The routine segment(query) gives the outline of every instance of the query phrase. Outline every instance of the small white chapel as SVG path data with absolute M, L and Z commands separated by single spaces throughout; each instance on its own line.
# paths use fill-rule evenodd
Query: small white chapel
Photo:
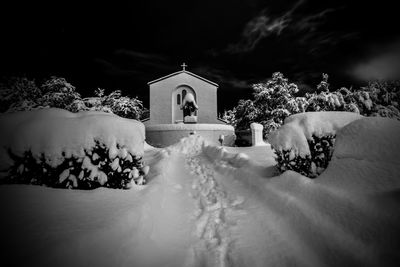
M 218 84 L 198 75 L 186 70 L 187 66 L 184 62 L 181 70 L 149 82 L 150 106 L 150 117 L 142 122 L 146 125 L 146 139 L 149 144 L 161 147 L 167 146 L 179 141 L 183 137 L 193 134 L 199 134 L 209 142 L 216 144 L 233 145 L 234 141 L 234 128 L 218 118 L 217 107 L 217 96 Z
M 184 120 L 182 108 L 186 95 L 191 94 L 194 98 L 195 102 L 199 108 L 196 112 L 197 119 L 196 123 L 217 123 L 222 124 L 226 123 L 218 119 L 217 110 L 217 90 L 219 86 L 215 83 L 200 76 L 186 70 L 187 65 L 183 62 L 182 66 L 182 70 L 165 76 L 149 82 L 150 100 L 150 119 L 144 123 L 147 125 L 158 124 L 167 124 L 184 123 Z

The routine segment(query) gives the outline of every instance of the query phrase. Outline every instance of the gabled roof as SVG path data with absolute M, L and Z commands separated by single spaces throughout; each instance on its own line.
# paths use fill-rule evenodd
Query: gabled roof
M 162 77 L 149 82 L 148 81 L 148 85 L 155 83 L 160 81 L 182 73 L 185 73 L 190 75 L 194 77 L 204 81 L 214 86 L 219 87 L 219 85 L 213 82 L 202 77 L 191 72 L 185 70 L 181 70 L 181 71 L 176 72 Z

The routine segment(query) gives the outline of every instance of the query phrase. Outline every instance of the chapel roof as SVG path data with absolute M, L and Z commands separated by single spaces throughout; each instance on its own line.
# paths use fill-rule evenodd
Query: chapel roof
M 168 78 L 175 76 L 179 74 L 184 73 L 188 74 L 196 78 L 204 81 L 214 86 L 219 87 L 219 85 L 213 82 L 198 75 L 193 73 L 186 70 L 182 70 L 177 72 L 176 72 L 151 81 L 147 83 L 149 84 L 148 85 L 155 83 Z

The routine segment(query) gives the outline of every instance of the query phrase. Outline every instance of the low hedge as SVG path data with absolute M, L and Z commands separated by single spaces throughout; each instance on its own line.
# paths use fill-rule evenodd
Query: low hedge
M 291 149 L 287 150 L 275 150 L 277 165 L 277 167 L 281 173 L 287 170 L 291 170 L 299 173 L 307 177 L 314 178 L 323 172 L 327 167 L 332 157 L 334 144 L 335 143 L 336 135 L 328 135 L 320 137 L 313 135 L 311 140 L 307 140 L 310 151 L 310 155 L 307 155 L 303 157 L 299 155 L 294 153 Z
M 91 149 L 85 149 L 84 153 L 85 157 L 65 157 L 62 163 L 55 167 L 51 166 L 46 159 L 45 155 L 42 155 L 38 158 L 33 156 L 31 151 L 26 151 L 22 156 L 18 156 L 9 151 L 10 156 L 14 162 L 13 166 L 9 169 L 7 178 L 2 179 L 2 183 L 16 183 L 42 185 L 61 188 L 94 189 L 102 186 L 104 187 L 124 189 L 130 188 L 133 183 L 137 185 L 142 185 L 146 183 L 145 175 L 147 175 L 149 168 L 145 166 L 141 156 L 133 155 L 125 150 L 124 153 L 120 153 L 114 158 L 109 158 L 109 149 L 102 143 L 96 141 L 95 146 Z M 116 148 L 121 152 L 119 144 Z

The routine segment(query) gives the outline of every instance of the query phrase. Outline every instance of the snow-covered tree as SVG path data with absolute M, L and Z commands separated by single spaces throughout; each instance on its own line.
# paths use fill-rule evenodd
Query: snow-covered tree
M 82 99 L 75 87 L 64 78 L 54 76 L 44 82 L 41 86 L 37 86 L 35 81 L 24 78 L 15 78 L 9 79 L 6 83 L 0 84 L 0 112 L 12 112 L 36 109 L 37 108 L 45 108 L 54 107 L 68 110 L 72 112 L 87 111 L 91 110 L 112 113 L 122 117 L 133 119 L 140 119 L 146 110 L 143 106 L 142 101 L 137 98 L 132 98 L 127 96 L 123 96 L 120 90 L 113 91 L 106 96 L 104 88 L 95 90 L 95 96 Z
M 119 116 L 132 119 L 140 119 L 145 109 L 144 109 L 142 101 L 137 98 L 131 98 L 126 96 L 122 96 L 121 90 L 114 91 L 107 95 L 105 94 L 105 90 L 98 88 L 95 92 L 95 97 L 91 97 L 84 99 L 85 105 L 89 110 L 103 111 L 104 112 L 113 113 Z
M 233 110 L 224 110 L 223 114 L 221 115 L 220 116 L 221 119 L 231 125 L 235 125 L 237 124 L 235 114 Z
M 34 80 L 30 80 L 25 77 L 10 78 L 7 82 L 0 85 L 1 109 L 2 112 L 11 112 L 29 110 L 48 107 L 55 107 L 73 111 L 73 106 L 74 101 L 80 100 L 80 95 L 72 85 L 63 78 L 53 76 L 47 80 L 39 87 Z
M 73 85 L 66 81 L 66 79 L 59 77 L 53 76 L 44 82 L 41 87 L 43 95 L 41 99 L 41 105 L 45 107 L 53 107 L 65 109 L 71 111 L 73 110 L 73 103 L 81 98 L 80 94 L 76 90 L 76 89 Z
M 10 109 L 15 110 L 26 110 L 31 108 L 37 106 L 38 99 L 42 96 L 41 90 L 36 84 L 36 82 L 25 77 L 13 77 L 0 84 L 0 112 L 5 112 Z
M 250 100 L 240 100 L 237 106 L 231 111 L 227 111 L 235 115 L 235 119 L 230 120 L 235 123 L 235 126 L 239 129 L 245 129 L 249 128 L 251 123 L 257 121 L 259 112 L 258 108 L 254 105 L 254 101 Z
M 400 82 L 379 81 L 371 82 L 365 87 L 359 89 L 347 88 L 343 87 L 337 90 L 332 90 L 328 81 L 329 75 L 324 73 L 322 76 L 322 80 L 317 86 L 315 92 L 311 93 L 306 93 L 304 97 L 296 97 L 298 89 L 295 83 L 289 83 L 282 73 L 276 72 L 272 76 L 266 83 L 253 84 L 253 95 L 254 99 L 240 100 L 234 109 L 225 113 L 229 122 L 238 129 L 248 129 L 252 122 L 262 123 L 265 135 L 281 126 L 285 118 L 293 114 L 309 111 L 346 111 L 358 113 L 367 116 L 381 116 L 400 119 Z
M 378 116 L 394 118 L 400 120 L 400 81 L 374 81 L 369 83 L 366 87 L 362 87 L 361 90 L 367 94 L 368 94 L 368 100 L 367 105 L 371 107 L 368 110 L 368 115 L 373 116 Z
M 255 84 L 253 86 L 254 94 L 253 92 L 254 100 L 240 100 L 238 104 L 231 112 L 235 116 L 234 125 L 239 129 L 247 129 L 253 121 L 262 124 L 264 127 L 264 133 L 267 134 L 272 130 L 276 129 L 283 124 L 284 119 L 294 113 L 303 112 L 306 106 L 306 99 L 299 97 L 295 97 L 295 95 L 298 91 L 297 85 L 293 83 L 289 83 L 288 79 L 280 72 L 275 72 L 267 82 Z

